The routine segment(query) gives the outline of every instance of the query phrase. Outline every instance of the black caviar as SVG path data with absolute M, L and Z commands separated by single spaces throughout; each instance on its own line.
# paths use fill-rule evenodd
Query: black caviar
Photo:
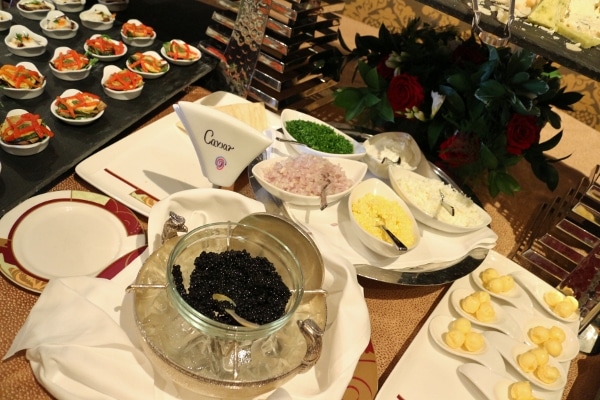
M 220 253 L 203 251 L 194 261 L 194 269 L 190 277 L 190 286 L 186 292 L 180 266 L 175 264 L 172 270 L 174 282 L 177 290 L 183 299 L 194 309 L 207 317 L 219 322 L 232 325 L 240 325 L 231 316 L 224 311 L 227 307 L 235 309 L 236 313 L 247 320 L 262 325 L 273 321 L 284 315 L 286 306 L 291 294 L 289 288 L 283 283 L 282 279 L 271 262 L 265 257 L 253 257 L 245 250 L 228 250 Z M 222 301 L 223 295 L 232 300 L 235 306 L 228 301 Z

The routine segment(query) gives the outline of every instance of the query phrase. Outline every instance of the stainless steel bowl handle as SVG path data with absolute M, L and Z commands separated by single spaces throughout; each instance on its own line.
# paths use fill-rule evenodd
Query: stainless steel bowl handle
M 320 328 L 316 322 L 311 319 L 307 319 L 298 321 L 299 328 L 307 343 L 307 350 L 301 365 L 299 367 L 299 373 L 302 373 L 306 372 L 312 368 L 320 358 L 322 347 L 322 337 L 325 331 Z

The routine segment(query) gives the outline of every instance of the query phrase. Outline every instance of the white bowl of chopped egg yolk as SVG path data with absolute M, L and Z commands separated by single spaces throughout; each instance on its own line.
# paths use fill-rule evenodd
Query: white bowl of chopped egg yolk
M 397 237 L 406 247 L 408 252 L 413 249 L 420 243 L 420 232 L 416 221 L 407 205 L 389 186 L 379 179 L 371 178 L 362 182 L 353 189 L 349 196 L 348 207 L 350 218 L 354 231 L 362 243 L 373 252 L 386 257 L 397 257 L 405 252 L 398 249 L 381 226 L 383 225 Z

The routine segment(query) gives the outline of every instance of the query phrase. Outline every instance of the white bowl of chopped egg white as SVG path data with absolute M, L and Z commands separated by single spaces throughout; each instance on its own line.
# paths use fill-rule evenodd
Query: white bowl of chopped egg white
M 378 178 L 387 179 L 389 178 L 388 168 L 390 164 L 395 164 L 412 171 L 416 170 L 422 158 L 422 154 L 418 145 L 414 139 L 410 134 L 402 132 L 384 132 L 372 136 L 363 143 L 366 153 L 363 160 L 367 163 L 370 172 Z
M 267 192 L 285 202 L 296 205 L 319 208 L 321 204 L 321 192 L 325 186 L 325 196 L 328 205 L 334 204 L 350 193 L 353 188 L 360 183 L 366 174 L 367 168 L 366 164 L 360 161 L 332 157 L 328 158 L 305 154 L 286 157 L 277 157 L 261 161 L 252 168 L 252 174 Z
M 416 220 L 407 204 L 396 194 L 394 190 L 378 178 L 371 178 L 363 181 L 351 191 L 348 201 L 348 209 L 353 230 L 364 245 L 377 254 L 388 257 L 397 257 L 415 248 L 420 243 L 420 232 Z M 406 247 L 406 251 L 399 250 L 389 237 L 384 229 L 383 225 L 397 237 Z
M 418 221 L 432 228 L 451 233 L 464 233 L 478 230 L 490 224 L 491 220 L 490 215 L 470 198 L 456 188 L 436 178 L 429 178 L 395 165 L 389 167 L 389 178 L 392 187 L 407 204 Z M 446 204 L 454 208 L 454 216 L 442 204 L 442 194 Z
M 281 113 L 281 122 L 284 139 L 298 141 L 306 144 L 306 145 L 286 143 L 286 147 L 291 150 L 291 154 L 311 154 L 326 157 L 333 157 L 360 160 L 365 156 L 365 149 L 363 145 L 341 131 L 315 117 L 309 115 L 292 109 L 284 109 Z M 309 132 L 306 136 L 300 137 L 291 129 L 289 124 L 297 125 L 300 122 L 303 126 L 299 128 Z M 351 150 L 344 153 L 336 151 L 341 146 L 345 146 Z M 331 148 L 330 152 L 315 150 L 315 146 L 322 148 Z

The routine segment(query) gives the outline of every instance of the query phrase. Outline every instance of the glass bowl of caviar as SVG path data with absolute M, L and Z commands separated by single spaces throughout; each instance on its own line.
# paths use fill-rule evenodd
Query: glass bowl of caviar
M 139 285 L 149 285 L 144 289 L 136 289 L 134 296 L 134 313 L 143 349 L 157 372 L 186 389 L 200 394 L 226 398 L 254 397 L 278 388 L 299 373 L 307 371 L 318 360 L 321 349 L 321 336 L 326 322 L 310 319 L 315 307 L 315 300 L 308 301 L 304 293 L 304 275 L 299 262 L 290 247 L 266 230 L 244 223 L 223 222 L 201 226 L 180 237 L 172 238 L 148 258 L 135 281 Z M 316 314 L 326 315 L 326 309 L 317 306 Z

